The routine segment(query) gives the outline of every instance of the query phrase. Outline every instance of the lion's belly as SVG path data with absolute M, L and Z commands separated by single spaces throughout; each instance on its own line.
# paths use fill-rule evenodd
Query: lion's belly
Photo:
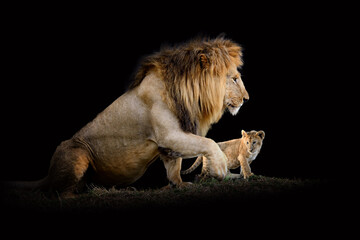
M 148 167 L 157 157 L 159 153 L 157 144 L 149 140 L 148 140 L 141 144 L 126 146 L 110 149 L 104 149 L 98 153 L 98 155 L 94 162 L 95 173 L 94 178 L 95 182 L 107 185 L 127 185 L 132 183 L 139 179 L 144 173 Z
M 90 147 L 94 154 L 92 164 L 95 173 L 94 180 L 102 184 L 109 185 L 127 185 L 133 183 L 143 175 L 147 168 L 155 159 L 159 153 L 157 145 L 154 140 L 154 136 L 151 123 L 149 116 L 149 109 L 137 95 L 137 91 L 133 90 L 126 93 L 117 99 L 93 120 L 80 130 L 75 136 L 84 140 Z

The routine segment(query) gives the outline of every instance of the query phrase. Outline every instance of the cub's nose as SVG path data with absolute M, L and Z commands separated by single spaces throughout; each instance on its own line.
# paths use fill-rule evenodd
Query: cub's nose
M 243 103 L 247 102 L 249 99 L 247 98 L 243 98 Z

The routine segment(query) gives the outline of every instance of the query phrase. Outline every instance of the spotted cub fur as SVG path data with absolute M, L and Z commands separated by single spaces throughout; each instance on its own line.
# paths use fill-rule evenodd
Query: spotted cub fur
M 218 144 L 222 151 L 224 152 L 228 159 L 227 164 L 228 171 L 226 177 L 232 179 L 244 177 L 246 179 L 253 175 L 249 166 L 255 159 L 259 153 L 262 146 L 263 140 L 265 136 L 265 132 L 261 130 L 262 131 L 257 131 L 253 130 L 249 132 L 241 131 L 242 137 L 238 139 L 235 139 L 223 142 L 219 142 Z M 192 172 L 202 163 L 203 163 L 202 173 L 201 171 L 200 177 L 206 177 L 208 174 L 208 159 L 203 156 L 199 156 L 194 163 L 190 168 L 180 172 L 183 174 L 188 174 Z M 239 167 L 240 165 L 240 174 L 236 174 L 230 173 L 230 169 L 235 169 Z

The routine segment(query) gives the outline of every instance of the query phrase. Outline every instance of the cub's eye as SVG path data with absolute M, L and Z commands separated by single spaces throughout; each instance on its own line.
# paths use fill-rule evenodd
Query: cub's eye
M 249 144 L 249 142 L 246 142 L 246 144 Z
M 237 84 L 238 78 L 237 77 L 233 77 L 232 79 L 235 84 Z

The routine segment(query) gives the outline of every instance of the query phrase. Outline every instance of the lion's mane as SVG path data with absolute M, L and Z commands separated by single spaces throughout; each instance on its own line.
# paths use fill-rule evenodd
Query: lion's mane
M 211 125 L 219 120 L 222 115 L 224 110 L 224 106 L 223 102 L 225 93 L 226 79 L 226 75 L 232 63 L 239 67 L 243 66 L 242 57 L 242 48 L 237 44 L 232 41 L 221 37 L 213 39 L 196 39 L 174 47 L 163 47 L 160 51 L 146 57 L 141 61 L 133 82 L 129 88 L 131 89 L 139 85 L 147 74 L 152 71 L 156 72 L 164 81 L 166 92 L 164 97 L 170 109 L 178 118 L 180 122 L 181 128 L 185 131 L 204 136 Z

